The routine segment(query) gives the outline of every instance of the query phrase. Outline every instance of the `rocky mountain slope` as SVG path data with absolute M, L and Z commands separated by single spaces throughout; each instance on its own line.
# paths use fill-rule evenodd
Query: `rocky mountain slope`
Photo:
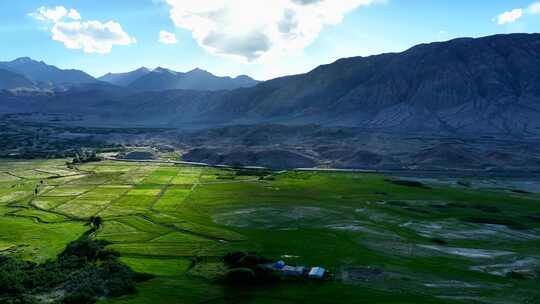
M 206 148 L 196 148 L 183 155 L 182 160 L 189 161 L 200 162 L 217 165 L 221 164 L 233 166 L 260 166 L 275 169 L 298 168 L 310 168 L 316 166 L 316 161 L 308 156 L 286 150 L 280 150 L 263 148 L 255 151 L 242 148 L 229 150 Z
M 478 39 L 463 39 L 417 46 L 403 53 L 343 59 L 329 65 L 322 66 L 307 74 L 273 80 L 262 84 L 253 89 L 236 93 L 225 101 L 220 111 L 226 111 L 235 117 L 258 117 L 280 121 L 301 122 L 320 122 L 327 124 L 359 126 L 374 129 L 428 132 L 535 133 L 540 132 L 540 34 L 496 35 Z
M 332 64 L 321 66 L 306 74 L 280 78 L 264 82 L 252 88 L 217 93 L 177 91 L 164 94 L 133 96 L 116 104 L 122 108 L 122 104 L 127 105 L 125 115 L 140 118 L 138 113 L 145 113 L 148 120 L 152 120 L 151 112 L 159 112 L 162 121 L 169 123 L 203 123 L 208 122 L 228 124 L 246 123 L 250 124 L 265 123 L 305 124 L 310 123 L 360 127 L 368 129 L 405 132 L 463 134 L 494 134 L 537 135 L 540 130 L 540 34 L 513 34 L 492 36 L 478 39 L 466 38 L 439 43 L 420 45 L 400 53 L 342 59 Z
M 6 70 L 0 68 L 0 90 L 7 89 L 30 88 L 34 87 L 34 83 L 22 75 Z

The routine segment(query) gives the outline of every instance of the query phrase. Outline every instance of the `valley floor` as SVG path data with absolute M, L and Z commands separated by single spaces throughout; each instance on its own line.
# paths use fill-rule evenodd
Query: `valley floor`
M 486 187 L 473 187 L 482 181 L 467 179 L 434 183 L 429 180 L 413 181 L 369 173 L 285 171 L 268 175 L 260 175 L 253 171 L 183 166 L 175 164 L 103 162 L 67 167 L 64 160 L 0 161 L 0 253 L 40 262 L 53 258 L 88 229 L 85 224 L 90 216 L 100 216 L 105 223 L 94 237 L 112 242 L 110 247 L 121 254 L 121 260 L 135 271 L 153 274 L 155 278 L 139 285 L 137 294 L 121 298 L 105 299 L 101 303 L 409 303 L 539 303 L 540 293 L 537 288 L 540 278 L 540 194 L 500 189 L 495 182 Z M 327 267 L 334 275 L 332 281 L 285 281 L 272 285 L 245 287 L 231 287 L 220 284 L 217 280 L 225 269 L 219 258 L 232 251 L 254 251 L 273 260 L 283 259 L 289 264 Z

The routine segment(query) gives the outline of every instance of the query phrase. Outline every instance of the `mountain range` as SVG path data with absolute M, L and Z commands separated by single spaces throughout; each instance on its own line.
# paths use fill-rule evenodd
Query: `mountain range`
M 274 123 L 287 124 L 316 124 L 330 126 L 350 126 L 371 130 L 408 133 L 531 136 L 540 136 L 540 34 L 510 34 L 475 38 L 462 38 L 449 41 L 418 45 L 404 52 L 341 59 L 331 64 L 323 65 L 305 74 L 283 77 L 263 82 L 251 87 L 217 91 L 220 87 L 207 84 L 205 90 L 201 90 L 200 81 L 177 83 L 187 75 L 192 79 L 204 78 L 207 72 L 196 70 L 186 73 L 178 73 L 163 69 L 135 71 L 124 75 L 107 75 L 101 78 L 127 89 L 123 94 L 117 94 L 113 97 L 91 90 L 82 101 L 71 97 L 69 92 L 59 92 L 46 97 L 47 103 L 39 102 L 41 111 L 60 111 L 76 107 L 80 115 L 99 115 L 108 119 L 93 123 L 103 124 L 121 121 L 125 124 L 156 126 L 177 126 L 194 125 L 205 127 L 222 125 Z M 24 104 L 24 108 L 34 108 L 33 97 L 6 91 L 0 99 L 11 102 L 11 110 Z M 167 90 L 171 88 L 187 90 Z
M 24 77 L 35 85 L 43 87 L 49 87 L 49 88 L 69 85 L 91 83 L 96 82 L 96 79 L 82 71 L 76 70 L 63 70 L 51 65 L 47 65 L 46 63 L 33 60 L 27 57 L 23 57 L 9 62 L 0 62 L 0 69 L 6 70 L 17 74 Z M 31 85 L 25 85 L 27 86 L 32 87 Z
M 219 77 L 200 69 L 196 69 L 186 73 L 177 72 L 162 68 L 151 70 L 144 67 L 131 72 L 114 74 L 110 73 L 96 79 L 83 71 L 75 70 L 63 70 L 51 65 L 33 60 L 27 57 L 23 57 L 7 62 L 0 62 L 0 89 L 17 89 L 36 90 L 40 89 L 62 91 L 89 86 L 94 89 L 98 86 L 108 87 L 110 84 L 134 92 L 175 90 L 179 89 L 208 91 L 227 90 L 254 86 L 259 82 L 245 75 L 234 78 L 228 77 Z
M 235 78 L 227 77 L 219 77 L 198 68 L 186 73 L 182 73 L 159 67 L 153 70 L 142 68 L 127 73 L 115 74 L 110 73 L 99 78 L 99 80 L 111 83 L 112 84 L 125 87 L 135 91 L 147 91 L 184 90 L 213 91 L 228 90 L 254 86 L 259 82 L 247 76 L 243 75 Z
M 129 85 L 133 82 L 151 72 L 148 68 L 143 67 L 136 70 L 130 72 L 122 73 L 109 73 L 98 78 L 99 80 L 115 85 L 124 87 Z

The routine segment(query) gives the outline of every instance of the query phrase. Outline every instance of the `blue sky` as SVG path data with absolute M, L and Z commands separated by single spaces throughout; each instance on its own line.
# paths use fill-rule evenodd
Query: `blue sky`
M 160 66 L 186 72 L 198 66 L 218 75 L 235 75 L 246 74 L 259 79 L 266 79 L 283 75 L 306 72 L 321 64 L 328 63 L 342 57 L 363 56 L 392 51 L 401 51 L 420 43 L 437 41 L 466 36 L 476 37 L 500 33 L 540 31 L 540 12 L 533 8 L 534 0 L 455 0 L 451 1 L 413 0 L 274 0 L 275 6 L 263 4 L 271 1 L 253 0 L 133 0 L 26 0 L 22 1 L 0 1 L 0 38 L 2 46 L 0 60 L 4 61 L 26 56 L 65 68 L 80 69 L 98 77 L 107 72 L 124 72 L 144 66 L 151 68 Z M 75 39 L 67 24 L 84 24 L 90 21 L 96 21 L 86 33 L 97 40 L 88 45 Z M 39 8 L 49 9 L 59 7 L 77 10 L 82 19 L 64 17 L 60 20 L 48 19 L 48 14 L 40 15 Z M 176 35 L 177 44 L 165 44 L 158 41 L 160 30 Z M 104 26 L 109 21 L 113 21 L 122 29 Z M 53 38 L 55 24 L 61 36 Z M 100 39 L 111 42 L 109 51 Z M 220 3 L 222 9 L 213 8 L 213 3 Z M 212 19 L 203 19 L 212 14 Z M 216 14 L 227 11 L 223 16 Z

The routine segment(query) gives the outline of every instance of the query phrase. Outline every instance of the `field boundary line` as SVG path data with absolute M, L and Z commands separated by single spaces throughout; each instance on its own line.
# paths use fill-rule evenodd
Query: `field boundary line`
M 53 177 L 68 177 L 66 176 L 60 175 L 60 174 L 47 171 L 46 171 L 42 169 L 36 168 L 38 169 L 33 169 L 31 170 L 39 173 L 43 173 L 51 175 L 53 175 Z M 52 178 L 50 177 L 46 177 L 48 178 L 44 178 L 47 179 Z
M 11 176 L 19 179 L 20 180 L 24 180 L 28 179 L 20 176 L 18 176 L 8 171 L 3 171 L 5 172 L 1 172 Z
M 34 204 L 34 200 L 33 199 L 29 202 L 29 206 L 34 209 L 40 211 L 47 213 L 63 216 L 69 220 L 65 222 L 73 221 L 71 222 L 84 222 L 85 220 L 83 218 L 75 217 L 71 215 L 67 214 L 54 210 L 56 207 L 49 210 L 45 209 L 39 207 Z
M 94 216 L 98 216 L 97 215 L 111 207 L 113 204 L 115 202 L 121 199 L 122 198 L 126 197 L 128 192 L 134 188 L 126 188 L 126 191 L 119 196 L 111 200 L 106 204 L 100 210 L 94 214 Z M 130 186 L 134 186 L 132 183 Z
M 188 200 L 192 195 L 196 189 L 200 184 L 201 179 L 203 174 L 203 170 L 201 170 L 198 175 L 197 180 L 193 184 L 188 195 L 182 200 L 182 205 L 186 204 Z M 178 206 L 180 205 L 176 206 L 175 211 L 177 211 L 180 206 Z
M 161 188 L 159 193 L 154 198 L 148 209 L 150 210 L 148 211 L 159 211 L 154 208 L 155 206 L 158 202 L 163 196 L 168 189 L 169 189 L 170 185 L 165 185 L 165 187 Z
M 170 230 L 173 232 L 180 232 L 200 237 L 213 241 L 220 242 L 225 241 L 229 243 L 236 242 L 246 242 L 243 240 L 228 240 L 225 238 L 221 238 L 202 233 L 180 228 L 173 224 L 163 223 L 157 222 L 153 220 L 146 215 L 143 214 L 139 216 L 150 222 L 156 225 L 161 226 Z M 190 223 L 192 223 L 188 221 L 184 222 Z
M 51 210 L 55 210 L 59 207 L 69 203 L 77 199 L 93 190 L 97 189 L 101 184 L 99 185 L 93 185 L 94 187 L 87 190 L 73 197 L 73 199 L 67 201 L 51 209 Z

